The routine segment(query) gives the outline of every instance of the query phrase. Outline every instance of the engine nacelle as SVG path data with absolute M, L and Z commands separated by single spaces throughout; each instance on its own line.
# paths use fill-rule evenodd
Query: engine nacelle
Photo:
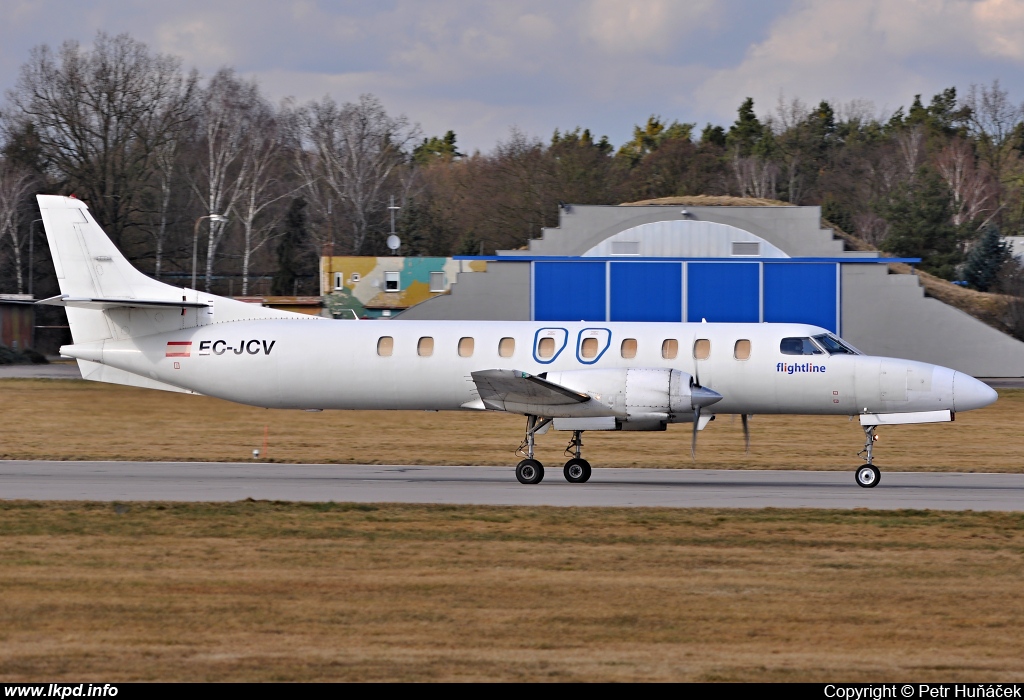
M 640 425 L 650 425 L 649 429 L 662 429 L 666 423 L 692 421 L 694 409 L 691 375 L 674 369 L 648 368 L 601 369 L 549 372 L 546 377 L 548 381 L 588 394 L 595 400 L 611 408 L 619 422 Z M 698 392 L 708 392 L 697 387 Z

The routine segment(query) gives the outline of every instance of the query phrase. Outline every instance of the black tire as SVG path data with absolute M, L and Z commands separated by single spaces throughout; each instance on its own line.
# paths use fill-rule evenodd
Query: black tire
M 523 459 L 516 467 L 516 478 L 520 483 L 528 485 L 540 483 L 544 477 L 544 470 L 543 466 L 539 461 L 532 459 Z
M 579 458 L 572 458 L 564 465 L 563 474 L 566 480 L 570 483 L 584 483 L 588 481 L 591 475 L 591 465 L 585 459 Z
M 857 469 L 855 476 L 856 483 L 863 488 L 874 488 L 880 481 L 880 472 L 874 465 L 863 465 Z

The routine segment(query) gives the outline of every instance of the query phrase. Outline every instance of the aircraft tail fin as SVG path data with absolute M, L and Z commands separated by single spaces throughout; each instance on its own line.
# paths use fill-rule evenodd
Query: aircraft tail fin
M 74 344 L 82 344 L 108 339 L 123 339 L 189 328 L 212 322 L 215 312 L 219 321 L 271 318 L 318 318 L 263 307 L 167 284 L 151 279 L 133 267 L 92 217 L 86 204 L 78 199 L 52 195 L 36 195 L 62 296 L 42 302 L 65 306 Z

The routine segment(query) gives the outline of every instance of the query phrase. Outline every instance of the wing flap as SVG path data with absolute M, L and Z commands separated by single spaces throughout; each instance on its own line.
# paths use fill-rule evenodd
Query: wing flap
M 484 407 L 493 410 L 508 411 L 518 413 L 537 413 L 548 407 L 574 406 L 590 401 L 590 396 L 518 370 L 493 369 L 473 372 L 472 377 Z

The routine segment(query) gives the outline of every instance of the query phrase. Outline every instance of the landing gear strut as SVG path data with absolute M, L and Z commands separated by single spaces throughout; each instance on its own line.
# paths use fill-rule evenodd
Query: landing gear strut
M 583 444 L 581 437 L 583 431 L 575 430 L 571 439 L 564 453 L 574 455 L 570 460 L 565 463 L 563 470 L 563 474 L 566 480 L 571 483 L 584 483 L 588 481 L 592 472 L 590 463 L 581 457 L 581 453 Z
M 878 468 L 873 465 L 873 443 L 879 438 L 875 433 L 876 425 L 863 426 L 865 434 L 865 444 L 864 449 L 859 452 L 858 456 L 862 455 L 866 463 L 857 469 L 855 476 L 856 483 L 863 488 L 874 488 L 880 481 L 880 472 Z
M 538 416 L 530 415 L 527 418 L 526 434 L 520 447 L 516 450 L 516 454 L 525 457 L 516 467 L 516 477 L 519 482 L 527 485 L 540 483 L 544 477 L 544 468 L 541 462 L 534 459 L 535 433 L 548 424 L 551 419 L 547 418 L 538 420 Z
M 525 437 L 515 453 L 524 458 L 516 467 L 516 477 L 519 482 L 527 485 L 540 483 L 544 477 L 544 468 L 541 462 L 535 459 L 535 435 L 551 422 L 551 418 L 540 418 L 529 414 L 527 421 Z M 586 483 L 591 476 L 592 470 L 588 461 L 582 458 L 582 430 L 575 430 L 564 453 L 572 456 L 563 466 L 563 475 L 569 483 Z

